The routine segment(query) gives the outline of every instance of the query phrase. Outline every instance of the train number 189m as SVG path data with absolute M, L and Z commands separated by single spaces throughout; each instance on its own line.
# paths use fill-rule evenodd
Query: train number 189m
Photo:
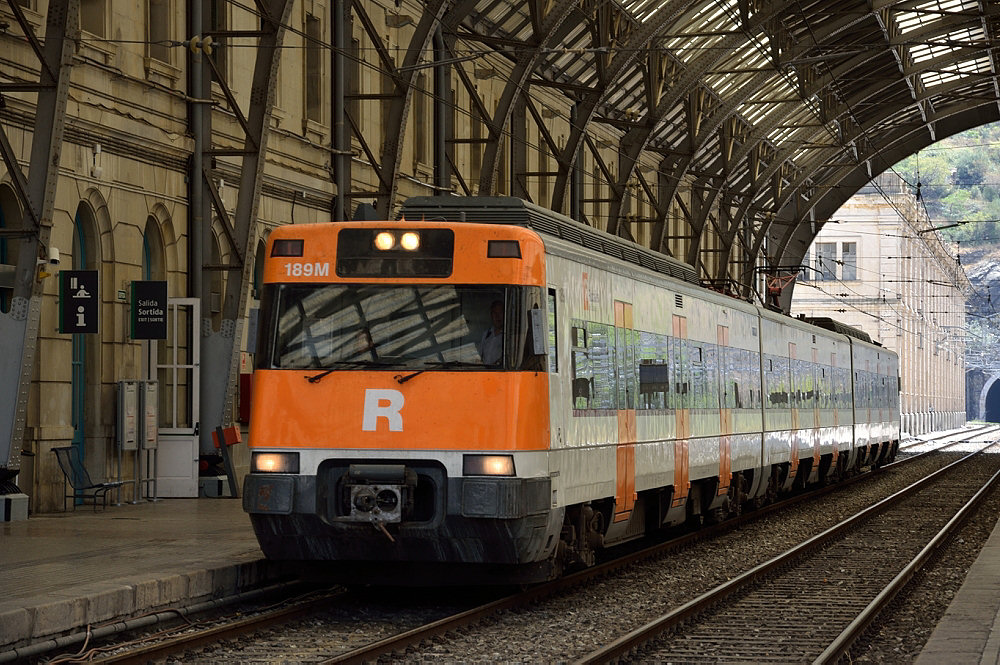
M 313 263 L 305 262 L 289 262 L 285 264 L 286 272 L 286 276 L 291 277 L 329 277 L 330 273 L 330 264 L 325 262 L 317 262 Z

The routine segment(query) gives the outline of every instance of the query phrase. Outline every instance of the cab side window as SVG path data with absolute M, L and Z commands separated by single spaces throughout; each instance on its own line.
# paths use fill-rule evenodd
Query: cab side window
M 548 369 L 550 373 L 556 373 L 558 370 L 558 330 L 556 290 L 550 287 L 547 292 L 548 345 Z

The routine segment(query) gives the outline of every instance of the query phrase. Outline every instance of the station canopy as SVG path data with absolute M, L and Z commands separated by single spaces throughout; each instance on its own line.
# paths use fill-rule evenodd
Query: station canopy
M 1000 83 L 998 77 L 1000 2 L 981 0 L 802 0 L 769 2 L 749 0 L 476 0 L 451 6 L 442 14 L 445 31 L 464 44 L 478 43 L 515 62 L 508 86 L 557 89 L 574 101 L 574 118 L 550 201 L 537 202 L 561 210 L 568 186 L 567 163 L 586 142 L 588 128 L 597 122 L 616 128 L 620 137 L 607 219 L 593 221 L 614 234 L 637 237 L 618 203 L 637 170 L 636 163 L 655 154 L 658 182 L 639 181 L 654 196 L 656 210 L 647 242 L 654 250 L 679 252 L 666 217 L 679 209 L 691 239 L 677 257 L 706 269 L 704 233 L 715 233 L 721 259 L 714 270 L 723 274 L 737 244 L 746 256 L 766 255 L 772 264 L 797 262 L 823 223 L 854 193 L 899 160 L 950 135 L 1000 119 Z

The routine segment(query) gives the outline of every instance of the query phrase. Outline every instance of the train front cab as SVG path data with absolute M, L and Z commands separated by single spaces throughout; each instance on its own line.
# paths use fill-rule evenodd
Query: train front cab
M 540 238 L 526 229 L 485 225 L 398 224 L 312 225 L 275 229 L 268 243 L 253 409 L 250 423 L 251 471 L 245 483 L 244 503 L 264 553 L 270 558 L 338 562 L 328 567 L 338 578 L 426 584 L 436 577 L 449 583 L 493 574 L 510 582 L 549 579 L 563 511 L 551 509 L 548 469 L 548 377 L 545 370 L 544 259 Z M 502 358 L 488 365 L 480 349 L 496 302 L 505 313 Z M 421 251 L 399 247 L 404 232 L 419 234 Z M 379 249 L 379 232 L 391 233 L 396 240 Z

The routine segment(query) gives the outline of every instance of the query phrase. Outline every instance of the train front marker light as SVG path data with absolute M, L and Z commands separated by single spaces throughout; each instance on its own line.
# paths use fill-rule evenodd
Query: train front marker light
M 374 241 L 375 247 L 379 250 L 385 251 L 390 250 L 395 246 L 395 238 L 393 234 L 387 231 L 383 231 L 376 234 Z
M 297 452 L 277 453 L 269 453 L 257 452 L 252 454 L 251 468 L 251 472 L 260 473 L 283 473 L 290 474 L 299 472 L 299 455 Z
M 401 234 L 400 245 L 404 250 L 410 251 L 414 251 L 418 249 L 420 245 L 420 237 L 418 233 L 412 231 Z
M 514 461 L 512 455 L 463 455 L 463 475 L 468 476 L 515 476 Z

